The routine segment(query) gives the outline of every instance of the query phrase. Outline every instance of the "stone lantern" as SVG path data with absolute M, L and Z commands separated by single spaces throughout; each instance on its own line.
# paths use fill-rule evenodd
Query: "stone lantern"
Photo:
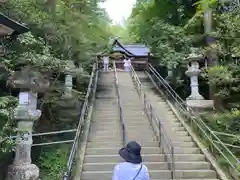
M 167 69 L 168 73 L 166 79 L 169 83 L 171 83 L 173 79 L 173 65 L 170 63 L 167 64 Z
M 74 122 L 79 115 L 79 110 L 81 106 L 81 104 L 77 96 L 72 93 L 73 85 L 73 76 L 74 78 L 77 74 L 81 74 L 83 71 L 81 64 L 79 68 L 78 68 L 74 65 L 73 61 L 68 61 L 66 67 L 64 71 L 65 75 L 64 93 L 60 99 L 56 100 L 55 101 L 55 108 L 59 109 L 58 110 L 58 114 L 59 120 L 63 122 L 70 123 Z
M 17 107 L 14 112 L 14 117 L 17 122 L 17 132 L 16 145 L 15 156 L 13 164 L 9 167 L 8 171 L 7 180 L 38 180 L 39 176 L 39 171 L 38 167 L 31 162 L 32 133 L 34 121 L 36 121 L 41 115 L 41 110 L 37 110 L 37 92 L 44 92 L 49 86 L 49 81 L 43 78 L 41 74 L 32 70 L 28 68 L 26 68 L 21 71 L 16 71 L 10 79 L 9 78 L 8 84 L 14 88 L 20 88 L 19 98 L 19 102 Z
M 196 53 L 197 49 L 193 48 L 191 48 L 192 53 L 185 59 L 191 63 L 191 64 L 189 67 L 188 65 L 188 69 L 185 74 L 190 78 L 191 93 L 189 97 L 187 97 L 186 101 L 188 106 L 194 109 L 198 109 L 197 110 L 204 108 L 212 108 L 213 106 L 213 101 L 211 100 L 204 100 L 204 98 L 199 92 L 198 76 L 200 75 L 201 71 L 199 68 L 199 64 L 198 62 L 204 58 L 203 55 L 199 54 Z
M 72 97 L 72 93 L 73 81 L 72 83 L 73 79 L 73 75 L 74 77 L 76 73 L 76 68 L 73 62 L 74 61 L 68 61 L 64 72 L 65 72 L 65 86 L 64 97 L 66 98 L 70 98 Z

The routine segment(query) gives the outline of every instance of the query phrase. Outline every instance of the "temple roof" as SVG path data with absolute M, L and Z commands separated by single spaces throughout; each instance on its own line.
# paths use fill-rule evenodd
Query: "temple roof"
M 0 38 L 2 37 L 18 35 L 26 32 L 30 30 L 25 26 L 24 25 L 17 22 L 11 19 L 4 15 L 5 14 L 0 13 Z
M 112 51 L 115 52 L 122 52 L 129 56 L 148 56 L 150 52 L 150 49 L 146 46 L 142 44 L 127 44 L 125 45 L 120 43 L 118 39 L 115 39 L 112 45 Z

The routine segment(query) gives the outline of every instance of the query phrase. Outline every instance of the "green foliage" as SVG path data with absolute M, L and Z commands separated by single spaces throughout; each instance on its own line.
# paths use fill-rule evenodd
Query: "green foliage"
M 240 155 L 240 120 L 240 110 L 238 109 L 232 109 L 231 111 L 223 113 L 211 113 L 203 115 L 203 118 L 206 123 L 212 130 L 222 133 L 228 133 L 226 134 L 217 134 L 217 135 L 221 140 L 222 142 L 227 144 L 230 145 L 234 145 L 232 146 L 228 146 L 228 147 L 238 158 Z M 238 147 L 238 148 L 233 147 L 235 146 Z
M 9 96 L 3 96 L 5 97 L 0 97 L 0 130 L 1 128 L 0 135 L 0 159 L 4 157 L 7 153 L 12 152 L 14 143 L 13 140 L 9 139 L 9 136 L 13 134 L 15 130 L 15 129 L 12 128 L 13 123 L 11 113 L 16 104 L 17 100 L 15 97 Z
M 218 6 L 223 4 L 216 0 L 206 0 L 186 1 L 182 0 L 174 1 L 163 0 L 159 1 L 147 0 L 138 0 L 128 21 L 128 30 L 131 41 L 136 42 L 143 43 L 150 47 L 152 53 L 158 60 L 160 66 L 169 66 L 176 67 L 174 70 L 175 81 L 180 82 L 186 82 L 184 76 L 180 76 L 185 73 L 187 63 L 184 59 L 189 53 L 190 47 L 198 47 L 199 53 L 203 53 L 208 59 L 208 64 L 211 65 L 214 59 L 218 59 L 217 66 L 202 68 L 202 75 L 201 82 L 205 81 L 204 84 L 200 84 L 200 88 L 207 83 L 215 94 L 210 95 L 219 101 L 219 107 L 224 107 L 221 112 L 217 111 L 216 113 L 211 112 L 204 115 L 204 120 L 213 131 L 224 132 L 234 135 L 218 136 L 225 144 L 236 145 L 228 148 L 239 158 L 240 153 L 239 122 L 240 116 L 239 112 L 240 96 L 240 71 L 239 67 L 240 51 L 240 8 L 234 12 L 223 13 L 218 10 Z M 204 12 L 212 8 L 212 32 L 209 34 L 216 38 L 217 42 L 212 46 L 208 46 L 205 40 L 204 27 Z M 226 161 L 217 155 L 219 163 L 225 166 Z M 170 83 L 175 85 L 174 89 L 178 89 L 179 84 Z M 230 156 L 229 152 L 224 152 L 226 156 Z M 199 92 L 204 95 L 209 94 L 205 92 Z
M 222 113 L 213 113 L 204 115 L 203 117 L 206 121 L 207 123 L 211 128 L 216 130 L 220 132 L 234 133 L 238 133 L 239 135 L 240 125 L 239 119 L 240 117 L 240 110 L 236 109 L 231 110 L 233 111 Z
M 68 145 L 63 145 L 59 146 L 55 146 L 47 147 L 43 148 L 39 159 L 37 163 L 39 164 L 41 170 L 40 173 L 40 178 L 46 180 L 61 179 L 63 175 L 63 169 L 65 169 L 68 158 L 70 146 Z
M 183 28 L 178 25 L 184 22 L 187 16 L 183 16 L 187 6 L 183 6 L 183 2 L 179 1 L 179 3 L 173 3 L 164 0 L 160 2 L 148 1 L 146 2 L 138 1 L 129 20 L 128 25 L 130 35 L 133 41 L 143 43 L 150 47 L 152 52 L 155 56 L 159 58 L 161 65 L 165 65 L 170 64 L 172 65 L 185 64 L 184 59 L 189 52 L 189 48 L 191 44 L 191 38 L 189 38 Z
M 43 131 L 61 130 L 66 127 L 66 123 L 62 123 L 59 117 L 57 104 L 63 92 L 63 79 L 64 70 L 68 61 L 74 61 L 75 65 L 84 69 L 75 70 L 77 82 L 75 88 L 77 93 L 73 93 L 76 101 L 82 100 L 87 86 L 91 67 L 95 58 L 95 54 L 105 49 L 112 34 L 109 25 L 110 20 L 105 11 L 99 7 L 100 0 L 29 0 L 9 0 L 0 4 L 0 11 L 11 18 L 29 27 L 30 32 L 19 36 L 16 40 L 4 39 L 1 40 L 4 45 L 5 54 L 0 57 L 1 82 L 0 107 L 1 105 L 0 115 L 1 119 L 0 124 L 0 140 L 1 146 L 0 155 L 0 160 L 6 154 L 1 152 L 8 152 L 12 151 L 12 141 L 6 138 L 12 133 L 14 134 L 14 130 L 15 124 L 12 123 L 12 113 L 8 113 L 16 107 L 16 103 L 9 105 L 4 105 L 9 101 L 5 99 L 11 96 L 11 90 L 6 85 L 7 80 L 12 73 L 20 69 L 24 66 L 29 66 L 36 71 L 41 72 L 44 77 L 49 78 L 50 82 L 50 88 L 41 97 L 41 104 L 39 108 L 42 110 L 42 115 L 35 128 L 35 132 Z M 50 159 L 58 165 L 54 167 L 51 163 L 46 161 L 51 158 L 51 154 L 43 153 L 40 159 L 44 169 L 56 168 L 48 171 L 51 174 L 45 173 L 43 179 L 60 179 L 58 170 L 62 169 L 66 166 L 66 161 L 58 162 L 57 158 Z M 56 155 L 60 156 L 68 151 L 63 151 L 59 149 Z M 70 128 L 75 128 L 76 122 L 69 124 Z M 79 107 L 75 112 L 77 120 L 79 111 Z M 50 163 L 48 168 L 46 163 Z M 50 147 L 49 151 L 53 151 Z

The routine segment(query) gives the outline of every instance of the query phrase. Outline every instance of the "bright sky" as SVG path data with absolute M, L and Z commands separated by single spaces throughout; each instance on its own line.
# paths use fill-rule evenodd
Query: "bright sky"
M 126 19 L 130 16 L 134 3 L 135 5 L 136 0 L 105 0 L 107 1 L 102 4 L 101 3 L 101 7 L 105 8 L 112 20 L 117 23 L 122 21 L 123 17 Z

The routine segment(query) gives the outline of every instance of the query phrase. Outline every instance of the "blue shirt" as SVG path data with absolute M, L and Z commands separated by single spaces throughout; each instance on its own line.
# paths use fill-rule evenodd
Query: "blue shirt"
M 133 180 L 135 176 L 136 176 L 138 172 L 141 167 L 141 164 L 133 164 L 128 162 L 124 162 L 116 165 L 114 169 L 112 180 Z M 148 169 L 145 165 L 142 165 L 142 168 L 139 174 L 136 178 L 135 180 L 150 180 L 149 176 Z

